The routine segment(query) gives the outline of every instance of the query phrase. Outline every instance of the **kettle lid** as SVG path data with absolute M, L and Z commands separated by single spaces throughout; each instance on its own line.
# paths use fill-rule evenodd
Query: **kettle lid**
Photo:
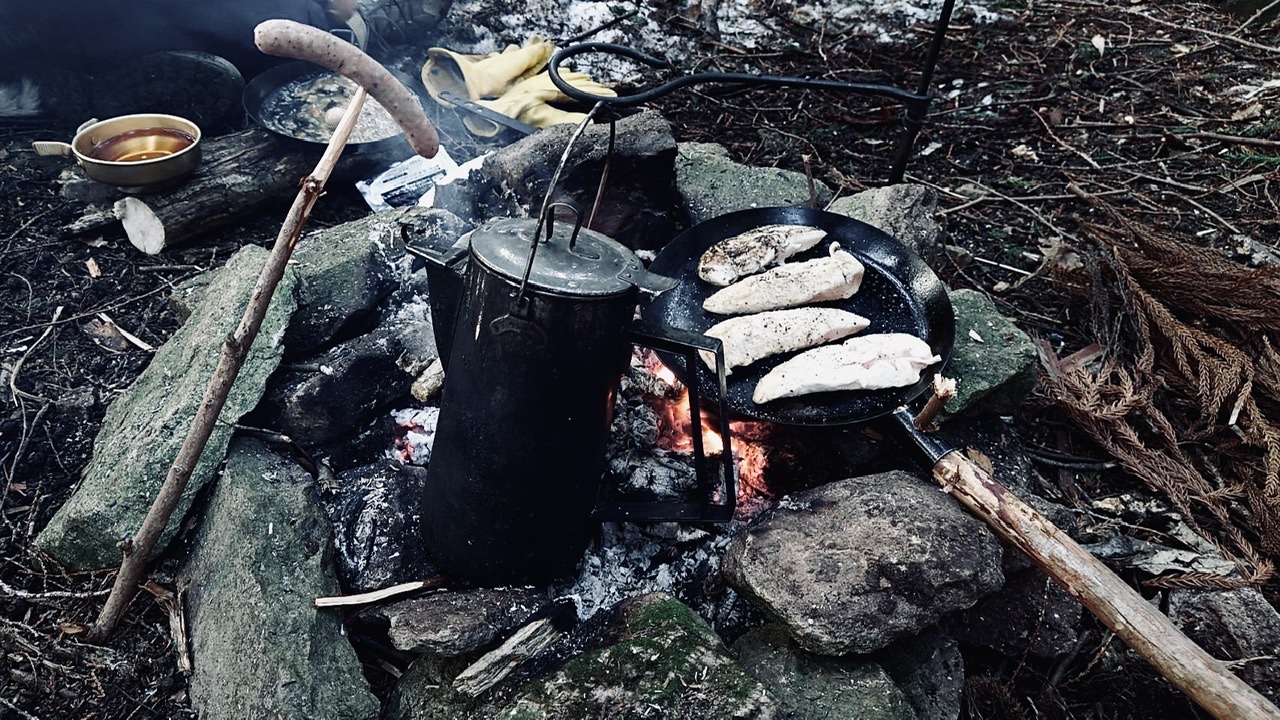
M 528 268 L 528 286 L 533 290 L 568 296 L 605 297 L 622 294 L 643 283 L 648 274 L 636 255 L 620 243 L 600 233 L 575 226 L 572 222 L 547 223 L 535 248 L 534 236 L 539 230 L 537 220 L 529 218 L 503 218 L 490 221 L 473 232 L 471 238 L 472 256 L 501 276 L 519 284 Z M 530 268 L 530 253 L 535 254 Z

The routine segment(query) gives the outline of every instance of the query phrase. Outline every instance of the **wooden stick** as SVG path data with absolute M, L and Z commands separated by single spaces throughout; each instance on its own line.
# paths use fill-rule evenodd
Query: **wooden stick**
M 1005 540 L 1024 552 L 1051 577 L 1175 686 L 1217 719 L 1280 720 L 1280 709 L 1228 670 L 1226 663 L 1217 660 L 1184 635 L 1172 621 L 1062 531 L 956 450 L 942 457 L 934 466 L 934 476 L 944 490 L 955 497 Z
M 313 605 L 318 608 L 359 605 L 377 602 L 408 593 L 420 590 L 440 587 L 445 584 L 445 577 L 439 576 L 425 580 L 408 582 L 377 590 L 364 593 L 341 596 L 318 597 L 313 600 Z
M 506 677 L 520 665 L 535 656 L 564 634 L 552 618 L 542 618 L 525 626 L 494 650 L 487 653 L 460 673 L 453 682 L 453 688 L 459 692 L 472 697 L 478 696 Z
M 324 153 L 313 172 L 302 181 L 302 186 L 283 223 L 275 244 L 263 267 L 237 330 L 224 341 L 219 362 L 178 454 L 138 531 L 133 538 L 122 543 L 123 560 L 110 593 L 98 618 L 85 638 L 92 642 L 102 642 L 110 637 L 124 610 L 136 593 L 152 551 L 178 502 L 217 422 L 230 390 L 257 335 L 275 290 L 282 277 L 308 217 L 349 138 L 367 94 L 361 87 L 354 96 Z

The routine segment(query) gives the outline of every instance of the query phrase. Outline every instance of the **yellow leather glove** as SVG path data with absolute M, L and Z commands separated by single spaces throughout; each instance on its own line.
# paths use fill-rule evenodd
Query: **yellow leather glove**
M 547 64 L 555 50 L 553 45 L 535 34 L 522 46 L 510 45 L 503 52 L 486 55 L 463 55 L 444 48 L 429 48 L 429 58 L 421 71 L 421 78 L 430 95 L 444 106 L 453 106 L 440 95 L 446 93 L 462 98 L 473 100 L 499 97 L 515 83 L 535 74 Z
M 556 124 L 581 122 L 586 113 L 566 111 L 553 106 L 548 103 L 574 102 L 552 83 L 549 72 L 544 72 L 517 82 L 499 98 L 492 100 L 480 100 L 479 104 L 535 127 L 542 128 Z M 615 91 L 595 81 L 583 72 L 560 72 L 561 77 L 573 87 L 592 94 L 613 97 L 617 95 Z M 474 134 L 484 137 L 493 137 L 502 129 L 498 124 L 475 115 L 465 115 L 463 119 L 464 125 Z

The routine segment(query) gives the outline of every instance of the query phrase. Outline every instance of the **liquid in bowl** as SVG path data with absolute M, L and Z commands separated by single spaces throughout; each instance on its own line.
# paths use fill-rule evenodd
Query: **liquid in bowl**
M 113 162 L 139 162 L 166 157 L 182 151 L 193 145 L 197 140 L 190 134 L 180 129 L 161 127 L 151 127 L 132 130 L 114 135 L 94 145 L 87 155 L 94 160 Z

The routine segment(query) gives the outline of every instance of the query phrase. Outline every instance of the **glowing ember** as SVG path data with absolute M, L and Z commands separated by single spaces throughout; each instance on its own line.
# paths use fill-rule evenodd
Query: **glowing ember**
M 731 442 L 735 460 L 738 484 L 738 505 L 744 507 L 772 497 L 765 484 L 765 473 L 768 462 L 767 441 L 771 426 L 767 423 L 731 420 L 730 424 Z M 677 398 L 662 404 L 660 414 L 658 446 L 669 451 L 692 454 L 694 449 L 691 418 L 689 411 L 689 390 L 679 382 L 672 370 L 666 366 L 653 353 L 644 353 L 643 360 L 645 367 L 657 377 L 680 391 Z M 718 430 L 718 419 L 704 406 L 699 408 L 704 453 L 709 456 L 719 455 L 724 449 L 724 441 Z
M 437 406 L 396 410 L 392 414 L 395 424 L 394 449 L 388 452 L 391 457 L 413 465 L 427 465 L 430 459 L 439 412 Z

